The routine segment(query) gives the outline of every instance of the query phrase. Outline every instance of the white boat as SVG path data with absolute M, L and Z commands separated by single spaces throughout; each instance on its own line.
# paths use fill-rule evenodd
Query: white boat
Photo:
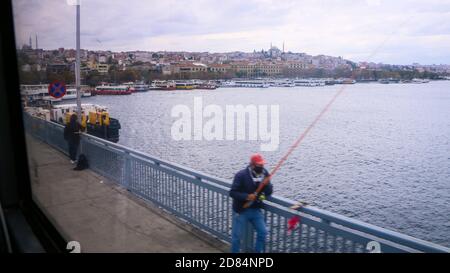
M 137 82 L 134 84 L 134 88 L 136 92 L 144 92 L 149 90 L 150 89 L 149 85 L 148 85 L 141 81 L 142 82 Z
M 274 81 L 272 86 L 279 87 L 294 87 L 296 86 L 294 82 L 288 79 L 284 79 L 286 80 L 280 80 Z
M 108 85 L 102 84 L 101 86 L 97 86 L 93 91 L 94 94 L 97 95 L 128 95 L 132 94 L 133 91 L 131 90 L 129 86 L 125 85 Z
M 325 80 L 317 79 L 295 79 L 294 82 L 295 86 L 306 86 L 310 87 L 325 86 Z
M 152 83 L 152 89 L 153 87 L 155 88 L 151 90 L 175 90 L 176 88 L 176 83 L 173 81 L 155 80 Z
M 429 80 L 427 79 L 422 79 L 414 78 L 413 80 L 412 78 L 412 83 L 419 83 L 417 84 L 425 83 L 429 83 Z
M 239 80 L 234 82 L 235 87 L 254 88 L 268 88 L 269 86 L 269 85 L 266 81 L 262 80 Z
M 86 89 L 87 90 L 82 90 L 81 93 L 82 97 L 88 97 L 92 96 L 92 94 L 90 90 Z
M 231 87 L 237 87 L 235 82 L 233 81 L 225 81 L 221 83 L 220 87 L 230 88 Z
M 77 93 L 75 88 L 69 88 L 66 90 L 66 94 L 62 97 L 62 100 L 69 100 L 76 99 L 77 97 Z
M 21 85 L 21 96 L 23 101 L 27 103 L 33 103 L 41 101 L 47 102 L 49 103 L 58 102 L 62 100 L 62 98 L 55 98 L 49 95 L 48 88 L 48 84 L 41 84 L 37 85 Z

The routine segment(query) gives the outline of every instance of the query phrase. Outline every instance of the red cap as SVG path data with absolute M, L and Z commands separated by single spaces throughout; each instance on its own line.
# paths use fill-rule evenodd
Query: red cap
M 266 163 L 262 156 L 263 155 L 257 154 L 253 154 L 251 157 L 250 163 L 251 162 L 253 164 L 260 165 L 264 165 Z

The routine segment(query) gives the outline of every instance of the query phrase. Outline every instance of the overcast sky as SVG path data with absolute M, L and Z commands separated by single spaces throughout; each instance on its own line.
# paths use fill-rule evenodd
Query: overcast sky
M 397 64 L 410 64 L 414 62 L 425 64 L 450 64 L 450 0 L 308 0 L 184 0 L 83 0 L 81 7 L 81 47 L 86 49 L 122 51 L 135 50 L 199 51 L 218 52 L 243 51 L 250 52 L 254 50 L 268 49 L 271 42 L 281 49 L 284 40 L 286 51 L 303 52 L 314 55 L 323 54 L 342 57 L 355 61 L 370 61 Z M 40 48 L 50 49 L 75 47 L 75 7 L 68 5 L 66 0 L 13 0 L 17 44 L 27 43 L 30 35 L 34 38 L 37 33 Z

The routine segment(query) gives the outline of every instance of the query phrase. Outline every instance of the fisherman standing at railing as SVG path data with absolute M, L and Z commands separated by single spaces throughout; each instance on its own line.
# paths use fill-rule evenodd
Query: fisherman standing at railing
M 70 117 L 70 120 L 66 125 L 64 129 L 64 139 L 68 142 L 69 150 L 69 156 L 72 164 L 76 163 L 78 147 L 80 142 L 80 132 L 82 128 L 81 124 L 77 121 L 77 115 L 73 113 Z
M 255 248 L 255 252 L 259 253 L 264 251 L 265 239 L 267 234 L 267 230 L 263 213 L 261 212 L 262 200 L 273 193 L 273 188 L 270 182 L 264 188 L 260 194 L 255 194 L 256 190 L 260 184 L 269 173 L 264 167 L 265 161 L 260 154 L 254 154 L 250 160 L 250 164 L 244 169 L 238 172 L 235 176 L 229 193 L 233 200 L 232 244 L 231 252 L 235 253 L 240 253 L 240 242 L 245 230 L 246 223 L 251 223 L 255 229 L 257 235 Z M 250 201 L 252 202 L 248 208 L 244 208 L 244 204 Z

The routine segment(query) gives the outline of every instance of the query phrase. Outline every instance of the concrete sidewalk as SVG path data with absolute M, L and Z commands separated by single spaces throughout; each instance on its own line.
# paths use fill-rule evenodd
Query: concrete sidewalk
M 74 171 L 68 157 L 44 143 L 27 135 L 27 145 L 29 160 L 31 181 L 34 199 L 67 241 L 78 241 L 81 245 L 81 252 L 219 252 L 228 251 L 228 245 L 166 213 L 157 207 L 134 196 L 122 188 L 90 170 Z

